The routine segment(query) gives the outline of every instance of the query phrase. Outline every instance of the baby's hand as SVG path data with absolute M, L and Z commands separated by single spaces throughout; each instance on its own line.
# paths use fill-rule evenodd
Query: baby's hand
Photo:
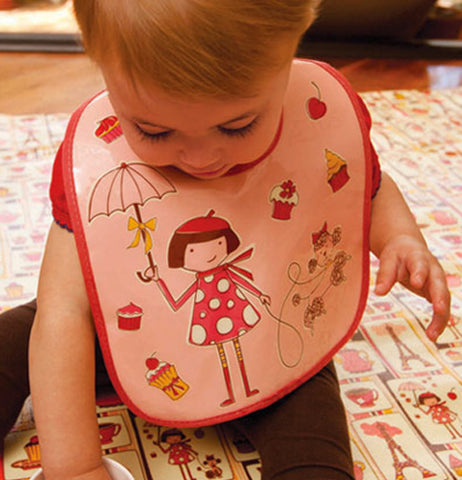
M 450 295 L 446 280 L 446 275 L 438 261 L 430 252 L 424 243 L 408 235 L 401 235 L 392 239 L 383 249 L 379 258 L 380 263 L 375 290 L 376 295 L 385 295 L 390 291 L 395 282 L 399 282 L 411 291 L 427 299 L 433 305 L 433 313 L 432 320 L 426 331 L 429 340 L 435 341 L 445 328 L 450 317 Z

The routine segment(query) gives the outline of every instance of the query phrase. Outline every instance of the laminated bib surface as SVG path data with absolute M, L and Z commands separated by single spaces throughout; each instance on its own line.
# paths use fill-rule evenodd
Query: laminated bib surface
M 322 368 L 351 336 L 358 325 L 365 306 L 369 274 L 368 240 L 371 181 L 368 132 L 360 114 L 357 100 L 344 81 L 328 67 L 314 62 L 294 61 L 280 130 L 269 152 L 251 168 L 212 180 L 198 180 L 172 168 L 154 168 L 140 161 L 127 144 L 106 92 L 99 94 L 73 115 L 64 147 L 64 170 L 69 208 L 96 328 L 111 379 L 121 399 L 138 415 L 154 423 L 175 426 L 205 425 L 229 420 L 264 407 L 287 394 Z

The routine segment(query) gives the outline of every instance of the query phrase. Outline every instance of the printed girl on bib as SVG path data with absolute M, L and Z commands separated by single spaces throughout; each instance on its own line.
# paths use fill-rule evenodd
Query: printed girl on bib
M 222 402 L 220 406 L 226 406 L 235 402 L 227 358 L 222 343 L 232 341 L 238 361 L 247 397 L 257 394 L 259 390 L 250 388 L 239 338 L 254 328 L 262 317 L 243 292 L 244 289 L 256 296 L 262 304 L 270 304 L 270 298 L 262 293 L 245 278 L 253 280 L 252 273 L 234 265 L 249 258 L 252 254 L 251 248 L 227 263 L 223 263 L 231 253 L 237 249 L 241 242 L 226 220 L 215 216 L 212 209 L 205 217 L 194 218 L 181 225 L 175 232 L 170 242 L 168 256 L 169 268 L 181 268 L 196 273 L 196 281 L 176 301 L 173 297 L 164 281 L 157 274 L 154 278 L 168 303 L 175 311 L 181 308 L 194 294 L 194 303 L 189 338 L 191 344 L 199 346 L 216 345 L 218 352 L 229 397 Z

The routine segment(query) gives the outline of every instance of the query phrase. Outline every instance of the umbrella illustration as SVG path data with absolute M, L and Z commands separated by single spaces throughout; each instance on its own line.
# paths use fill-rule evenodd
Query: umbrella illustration
M 403 392 L 412 392 L 414 398 L 415 406 L 418 404 L 416 392 L 425 390 L 425 387 L 419 383 L 411 381 L 410 381 L 403 383 L 399 386 L 398 391 Z
M 135 236 L 128 248 L 138 247 L 142 239 L 144 246 L 144 250 L 148 260 L 148 267 L 142 272 L 137 272 L 138 277 L 145 282 L 149 282 L 152 277 L 148 275 L 149 271 L 154 272 L 155 265 L 151 250 L 153 245 L 151 233 L 156 229 L 156 219 L 143 220 L 140 208 L 152 199 L 161 200 L 165 195 L 176 192 L 174 185 L 157 169 L 141 162 L 123 163 L 112 169 L 99 178 L 92 190 L 89 202 L 88 219 L 89 223 L 99 216 L 110 216 L 116 212 L 125 212 L 132 207 L 136 216 L 130 216 L 128 222 L 128 231 L 135 231 Z

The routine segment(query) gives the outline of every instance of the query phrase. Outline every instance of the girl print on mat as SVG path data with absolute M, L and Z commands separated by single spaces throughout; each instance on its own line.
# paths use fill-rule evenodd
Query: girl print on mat
M 178 227 L 171 238 L 168 249 L 168 264 L 170 268 L 182 268 L 196 274 L 196 280 L 178 299 L 174 299 L 167 285 L 160 277 L 156 266 L 153 278 L 168 303 L 175 311 L 181 308 L 194 294 L 194 304 L 188 342 L 194 345 L 201 346 L 216 345 L 229 397 L 220 404 L 224 407 L 233 404 L 235 401 L 228 362 L 223 344 L 232 340 L 247 397 L 258 394 L 259 390 L 250 387 L 239 338 L 254 328 L 261 319 L 260 314 L 242 291 L 245 290 L 256 296 L 264 306 L 269 305 L 271 301 L 270 297 L 264 294 L 250 282 L 254 278 L 250 272 L 235 265 L 250 258 L 254 250 L 250 248 L 234 258 L 225 262 L 229 255 L 239 247 L 241 241 L 225 219 L 215 216 L 212 209 L 206 216 L 193 218 Z
M 195 480 L 190 469 L 189 464 L 197 459 L 198 452 L 193 449 L 189 442 L 191 442 L 182 431 L 176 428 L 172 428 L 163 432 L 159 440 L 152 443 L 158 446 L 163 453 L 168 455 L 168 463 L 171 465 L 176 465 L 179 467 L 183 480 Z M 168 447 L 163 447 L 163 443 L 168 444 Z

